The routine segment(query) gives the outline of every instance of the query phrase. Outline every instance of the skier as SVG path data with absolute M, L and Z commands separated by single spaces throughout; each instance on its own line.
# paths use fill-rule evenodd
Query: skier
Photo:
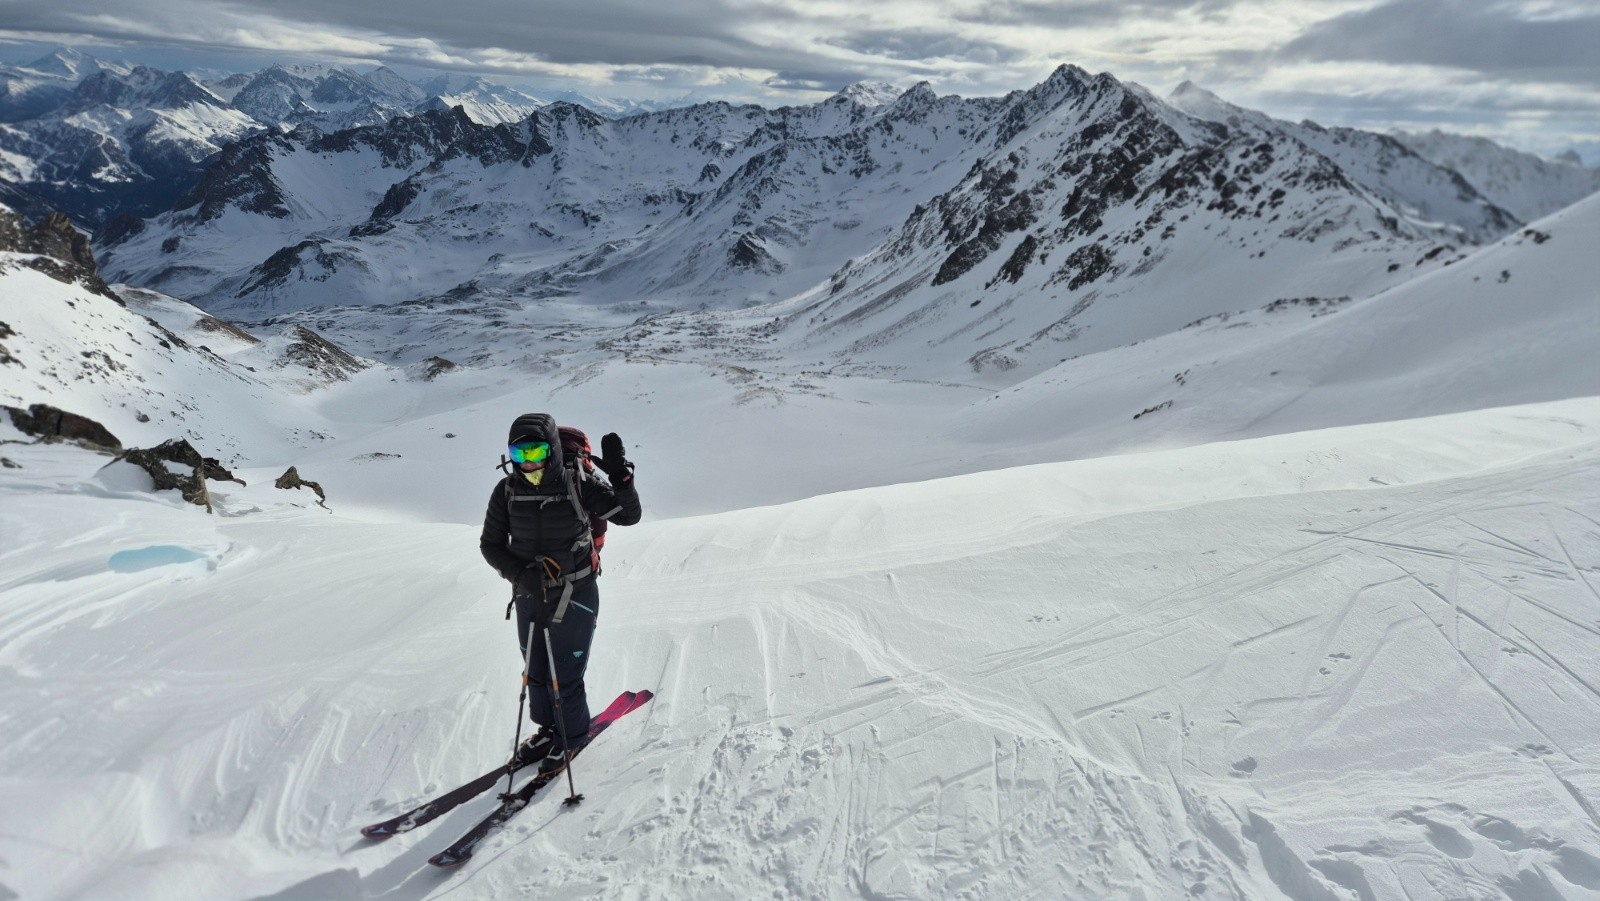
M 585 460 L 564 451 L 556 422 L 547 414 L 525 414 L 516 418 L 509 431 L 509 473 L 492 490 L 480 539 L 480 549 L 487 562 L 514 587 L 511 606 L 515 606 L 519 639 L 528 677 L 528 711 L 541 730 L 516 752 L 516 766 L 536 764 L 542 771 L 552 769 L 581 747 L 590 727 L 590 714 L 583 682 L 599 608 L 598 565 L 592 523 L 636 524 L 643 515 L 630 464 L 625 458 L 622 440 L 613 432 L 602 437 L 600 458 L 588 457 L 609 478 L 609 485 L 591 475 Z M 559 714 L 553 705 L 549 669 L 552 658 L 561 701 Z

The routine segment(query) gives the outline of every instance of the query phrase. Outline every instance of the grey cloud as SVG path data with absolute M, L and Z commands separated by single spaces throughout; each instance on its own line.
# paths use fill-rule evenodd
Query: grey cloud
M 552 4 L 528 4 L 519 0 L 475 0 L 442 6 L 435 0 L 389 0 L 380 4 L 351 0 L 277 0 L 260 13 L 307 31 L 355 29 L 367 33 L 431 39 L 446 48 L 466 52 L 495 48 L 535 55 L 552 63 L 633 66 L 660 64 L 769 69 L 815 61 L 805 51 L 761 44 L 741 36 L 739 26 L 744 21 L 780 22 L 796 18 L 794 10 L 776 3 L 736 5 L 727 0 L 599 0 L 552 9 Z M 161 0 L 122 0 L 116 19 L 103 18 L 104 0 L 58 0 L 50 5 L 6 3 L 8 30 L 91 34 L 102 39 L 149 40 L 149 35 L 117 28 L 117 20 L 173 24 L 172 43 L 187 43 L 178 20 L 194 10 Z
M 971 39 L 949 32 L 875 29 L 855 32 L 828 39 L 829 44 L 872 56 L 912 62 L 938 59 L 957 60 L 993 64 L 1012 63 L 1026 55 L 1019 49 L 988 41 Z
M 1059 28 L 1096 27 L 1188 12 L 1213 17 L 1239 4 L 1241 0 L 1116 0 L 990 0 L 977 8 L 960 14 L 957 20 L 977 24 L 993 24 L 1039 26 Z
M 1359 60 L 1457 67 L 1519 80 L 1552 80 L 1600 86 L 1600 11 L 1560 19 L 1536 18 L 1518 14 L 1516 7 L 1473 0 L 1392 0 L 1371 9 L 1349 13 L 1320 22 L 1280 49 L 1279 56 L 1292 59 Z

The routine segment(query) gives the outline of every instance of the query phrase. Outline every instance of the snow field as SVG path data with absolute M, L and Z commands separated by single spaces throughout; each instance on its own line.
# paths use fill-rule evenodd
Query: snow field
M 589 690 L 596 709 L 625 687 L 659 692 L 580 759 L 576 778 L 591 800 L 569 812 L 548 796 L 523 812 L 456 875 L 437 874 L 423 860 L 486 812 L 489 798 L 381 846 L 358 840 L 356 830 L 486 769 L 509 747 L 518 662 L 502 584 L 476 556 L 476 528 L 324 513 L 303 494 L 217 484 L 217 518 L 152 495 L 116 494 L 88 477 L 105 458 L 68 448 L 8 445 L 0 556 L 0 810 L 9 811 L 0 832 L 0 885 L 25 898 L 550 897 L 992 897 L 1589 898 L 1600 892 L 1600 672 L 1594 660 L 1600 572 L 1600 405 L 1592 398 L 962 476 L 618 529 L 610 544 Z

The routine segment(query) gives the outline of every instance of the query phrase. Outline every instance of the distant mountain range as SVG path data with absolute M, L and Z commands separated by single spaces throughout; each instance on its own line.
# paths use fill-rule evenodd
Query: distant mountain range
M 1028 367 L 1162 333 L 1208 315 L 1289 298 L 1364 296 L 1442 265 L 1517 228 L 1524 220 L 1391 136 L 1281 121 L 1231 105 L 1189 84 L 1166 100 L 1107 75 L 1064 66 L 1037 87 L 998 98 L 939 97 L 930 87 L 855 86 L 821 103 L 776 109 L 711 103 L 611 120 L 572 103 L 554 102 L 512 122 L 475 122 L 462 105 L 333 133 L 310 128 L 260 134 L 229 146 L 171 211 L 105 235 L 105 265 L 116 279 L 189 299 L 217 313 L 257 321 L 320 307 L 487 308 L 499 303 L 573 302 L 617 316 L 754 307 L 791 339 L 858 359 L 906 343 L 961 351 L 944 368 L 968 374 Z M 731 341 L 743 351 L 763 341 L 737 329 Z M 640 339 L 639 352 L 664 353 L 670 343 Z M 1582 197 L 1581 183 L 1554 187 Z M 1529 179 L 1556 184 L 1529 166 Z
M 551 103 L 568 102 L 610 119 L 705 104 L 693 98 L 648 102 L 602 98 L 565 91 L 533 91 L 494 84 L 477 77 L 444 75 L 415 83 L 382 66 L 364 74 L 338 66 L 277 65 L 255 72 L 216 76 L 164 71 L 98 59 L 64 48 L 25 65 L 0 67 L 0 196 L 13 207 L 33 215 L 59 209 L 82 226 L 97 231 L 120 217 L 148 218 L 164 212 L 199 183 L 204 168 L 227 144 L 268 131 L 283 133 L 310 126 L 324 135 L 460 106 L 472 122 L 488 126 L 520 122 Z M 1473 188 L 1459 204 L 1479 195 L 1524 221 L 1563 207 L 1600 186 L 1600 172 L 1565 162 L 1544 160 L 1478 139 L 1439 134 L 1385 136 L 1357 130 L 1280 122 L 1224 102 L 1187 82 L 1167 100 L 1190 115 L 1289 133 L 1346 166 L 1376 166 L 1360 176 L 1365 182 L 1389 180 L 1392 199 L 1405 203 L 1409 184 L 1427 192 L 1431 202 L 1444 202 L 1439 191 L 1416 182 L 1451 178 L 1448 173 L 1423 174 L 1396 146 L 1463 177 Z M 859 84 L 841 93 L 850 103 L 870 110 L 894 102 L 903 90 L 887 84 Z M 1483 241 L 1505 231 L 1487 221 L 1482 227 L 1466 226 L 1470 240 Z M 1412 206 L 1420 219 L 1432 215 L 1432 209 Z
M 588 106 L 455 76 L 415 84 L 390 71 L 287 65 L 209 80 L 59 54 L 12 73 L 17 81 L 79 78 L 48 113 L 0 126 L 0 201 L 27 215 L 52 207 L 97 227 L 101 261 L 110 279 L 179 296 L 216 314 L 264 324 L 314 316 L 318 329 L 365 321 L 344 337 L 359 352 L 406 365 L 445 351 L 473 357 L 485 323 L 517 309 L 519 328 L 548 328 L 576 316 L 601 327 L 640 324 L 607 340 L 624 353 L 665 356 L 680 352 L 684 333 L 735 356 L 781 345 L 884 368 L 958 378 L 1013 379 L 1073 356 L 1158 336 L 1208 315 L 1290 301 L 1320 303 L 1369 296 L 1454 260 L 1596 190 L 1595 172 L 1468 138 L 1379 134 L 1269 118 L 1186 83 L 1164 99 L 1113 77 L 1064 65 L 1036 87 L 989 99 L 937 95 L 929 85 L 858 84 L 818 103 L 773 109 L 713 101 L 611 118 Z M 427 340 L 389 340 L 425 320 Z
M 266 131 L 286 131 L 308 126 L 327 133 L 388 122 L 392 118 L 461 105 L 473 121 L 489 125 L 520 120 L 552 101 L 578 102 L 604 115 L 623 115 L 654 106 L 557 92 L 543 98 L 473 77 L 441 76 L 417 85 L 385 67 L 362 73 L 336 66 L 281 66 L 213 79 L 100 60 L 64 48 L 26 65 L 0 67 L 0 190 L 10 205 L 36 214 L 50 208 L 65 212 L 81 225 L 96 230 L 120 216 L 147 217 L 162 212 L 198 182 L 204 163 L 228 143 Z
M 1525 221 L 1532 221 L 1567 207 L 1580 198 L 1600 190 L 1600 170 L 1582 166 L 1575 153 L 1570 152 L 1561 160 L 1548 160 L 1502 146 L 1485 138 L 1464 136 L 1434 130 L 1426 133 L 1393 132 L 1393 137 L 1417 154 L 1438 165 L 1458 172 L 1486 197 Z

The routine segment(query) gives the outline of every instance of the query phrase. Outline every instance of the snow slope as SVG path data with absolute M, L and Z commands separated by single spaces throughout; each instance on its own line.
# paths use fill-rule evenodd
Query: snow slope
M 613 536 L 590 686 L 596 697 L 648 686 L 660 694 L 582 757 L 576 775 L 589 800 L 571 813 L 546 796 L 448 876 L 423 861 L 494 802 L 484 798 L 427 829 L 376 845 L 355 831 L 489 765 L 509 744 L 518 662 L 497 578 L 476 558 L 474 527 L 329 515 L 245 472 L 252 488 L 219 485 L 220 517 L 100 485 L 89 476 L 102 459 L 72 448 L 4 447 L 23 467 L 0 478 L 0 707 L 9 739 L 0 750 L 0 886 L 23 898 L 182 898 L 825 897 L 1591 898 L 1600 888 L 1600 674 L 1593 651 L 1600 558 L 1600 404 L 1586 399 L 983 474 L 824 496 L 784 506 L 644 524 Z
M 1550 214 L 1600 190 L 1600 171 L 1575 162 L 1552 161 L 1502 146 L 1485 138 L 1452 134 L 1435 130 L 1424 133 L 1395 132 L 1393 136 L 1416 153 L 1440 165 L 1457 171 L 1486 197 L 1525 221 L 1531 221 Z
M 1600 395 L 1600 366 L 1594 362 L 1600 335 L 1600 266 L 1585 237 L 1600 232 L 1600 197 L 1591 197 L 1464 259 L 1357 303 L 1306 299 L 1239 314 L 1215 316 L 1150 341 L 1068 361 L 975 405 L 965 424 L 972 435 L 1010 433 L 1013 444 L 1035 439 L 1056 448 L 1050 455 L 1030 447 L 1034 460 L 1169 442 L 1262 435 L 1357 422 L 1398 419 L 1554 398 Z

